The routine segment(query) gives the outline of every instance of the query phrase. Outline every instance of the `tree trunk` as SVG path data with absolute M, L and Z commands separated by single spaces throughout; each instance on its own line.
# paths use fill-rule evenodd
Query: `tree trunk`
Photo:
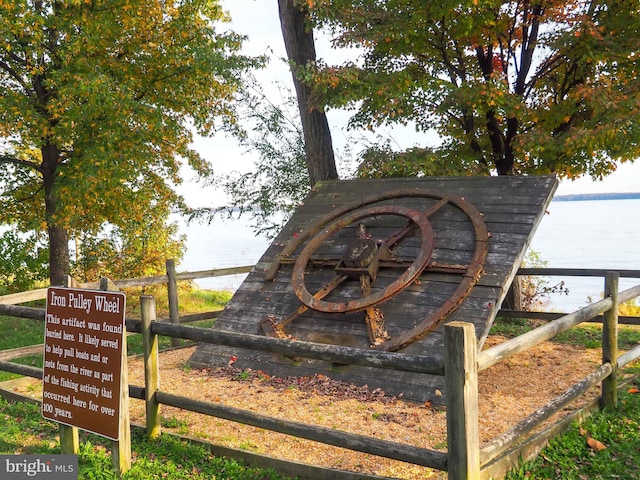
M 522 276 L 515 276 L 513 281 L 503 301 L 502 308 L 510 309 L 512 310 L 521 311 L 525 310 L 523 304 L 522 281 Z
M 57 200 L 54 188 L 56 171 L 60 155 L 59 150 L 55 145 L 47 144 L 41 148 L 42 156 L 42 161 L 41 172 L 43 176 L 45 199 L 45 211 L 48 235 L 49 239 L 49 250 L 50 284 L 54 286 L 63 285 L 64 277 L 70 273 L 69 242 L 69 237 L 66 229 L 57 225 L 54 217 L 57 207 Z
M 304 137 L 306 156 L 306 161 L 311 187 L 321 180 L 334 179 L 338 178 L 328 121 L 325 112 L 311 105 L 311 88 L 297 77 L 297 69 L 311 63 L 315 63 L 316 59 L 313 31 L 307 21 L 307 14 L 303 7 L 298 5 L 294 0 L 279 0 L 279 14 L 285 47 L 289 61 L 298 102 Z

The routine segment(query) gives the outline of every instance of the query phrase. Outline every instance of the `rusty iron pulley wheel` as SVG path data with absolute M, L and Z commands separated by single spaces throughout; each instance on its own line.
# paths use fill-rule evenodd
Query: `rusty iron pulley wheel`
M 436 272 L 461 275 L 460 282 L 447 300 L 426 317 L 419 319 L 408 329 L 394 333 L 385 339 L 378 337 L 371 347 L 379 350 L 396 351 L 419 339 L 432 330 L 457 309 L 482 275 L 484 263 L 488 253 L 490 236 L 482 214 L 477 208 L 462 197 L 450 192 L 428 189 L 395 189 L 372 195 L 335 208 L 327 214 L 310 225 L 290 240 L 273 262 L 265 271 L 264 281 L 273 281 L 283 264 L 294 264 L 292 281 L 295 294 L 304 303 L 297 310 L 282 320 L 270 317 L 265 318 L 261 324 L 266 334 L 284 339 L 287 335 L 284 328 L 310 308 L 324 312 L 335 313 L 367 310 L 367 322 L 377 317 L 374 306 L 384 302 L 426 273 Z M 311 257 L 323 241 L 342 228 L 361 219 L 378 214 L 390 214 L 395 209 L 395 214 L 409 219 L 409 223 L 383 242 L 374 261 L 379 261 L 379 265 L 370 265 L 360 277 L 364 298 L 342 303 L 322 302 L 358 269 L 346 268 L 344 273 L 336 268 L 337 275 L 313 295 L 306 290 L 304 279 L 306 266 L 312 264 L 317 267 L 332 264 L 331 260 L 322 260 Z M 433 247 L 433 233 L 428 219 L 447 206 L 463 213 L 471 224 L 475 243 L 470 260 L 464 264 L 452 265 L 429 261 Z M 407 268 L 408 263 L 398 262 L 388 256 L 390 248 L 412 233 L 416 228 L 420 228 L 423 244 L 419 255 L 400 279 L 386 290 L 373 296 L 369 292 L 371 283 L 375 280 L 377 269 L 385 267 Z M 383 205 L 378 203 L 391 200 L 398 201 L 402 199 L 429 199 L 435 202 L 416 216 L 413 209 L 394 205 Z M 306 243 L 301 253 L 296 259 L 293 254 Z M 410 216 L 402 215 L 411 212 Z
M 294 292 L 300 301 L 309 308 L 321 312 L 334 313 L 357 312 L 384 302 L 403 290 L 417 279 L 428 264 L 433 251 L 434 240 L 432 227 L 427 217 L 420 211 L 412 208 L 388 205 L 380 205 L 362 208 L 339 217 L 309 241 L 298 257 L 293 267 L 292 282 Z M 411 265 L 395 280 L 384 289 L 357 299 L 344 302 L 337 302 L 325 301 L 318 295 L 312 295 L 305 286 L 305 270 L 312 256 L 321 245 L 330 237 L 341 230 L 363 219 L 383 215 L 400 216 L 408 219 L 419 232 L 421 240 L 419 251 Z M 398 242 L 398 238 L 392 238 L 383 243 L 376 257 L 386 252 L 392 243 Z M 371 275 L 366 272 L 362 275 Z M 374 256 L 373 261 L 378 261 Z

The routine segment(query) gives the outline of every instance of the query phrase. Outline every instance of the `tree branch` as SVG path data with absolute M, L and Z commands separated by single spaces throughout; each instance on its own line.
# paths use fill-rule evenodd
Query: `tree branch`
M 18 166 L 30 168 L 38 170 L 39 165 L 34 162 L 29 161 L 20 159 L 14 156 L 0 153 L 0 163 L 17 165 Z
M 522 45 L 520 59 L 520 66 L 516 80 L 515 93 L 521 96 L 524 96 L 526 84 L 526 79 L 533 63 L 534 52 L 537 44 L 540 23 L 540 19 L 543 14 L 544 10 L 541 5 L 537 5 L 533 8 L 532 15 L 532 20 L 529 25 L 527 21 L 523 22 L 522 33 Z
M 29 86 L 15 69 L 10 65 L 4 61 L 0 59 L 0 69 L 6 71 L 9 75 L 12 78 L 21 86 L 27 96 L 32 99 L 34 98 L 33 92 L 31 90 Z

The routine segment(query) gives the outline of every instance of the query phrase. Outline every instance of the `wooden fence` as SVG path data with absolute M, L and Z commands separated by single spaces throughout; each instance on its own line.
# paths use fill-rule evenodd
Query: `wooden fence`
M 145 353 L 145 386 L 129 386 L 130 397 L 146 400 L 146 433 L 151 437 L 160 434 L 159 407 L 165 405 L 213 416 L 327 444 L 446 471 L 450 480 L 499 478 L 518 461 L 534 457 L 548 441 L 575 420 L 597 407 L 615 407 L 617 401 L 618 369 L 640 358 L 640 345 L 621 355 L 617 352 L 618 304 L 640 296 L 640 285 L 621 292 L 617 290 L 619 276 L 640 277 L 640 271 L 607 272 L 603 270 L 523 269 L 518 274 L 537 275 L 578 275 L 605 276 L 605 298 L 582 309 L 550 321 L 544 325 L 482 352 L 477 352 L 477 341 L 473 324 L 453 321 L 445 326 L 445 358 L 367 350 L 204 329 L 155 319 L 155 298 L 145 295 L 141 297 L 142 320 L 126 319 L 127 332 L 142 333 Z M 328 361 L 444 376 L 446 388 L 447 436 L 448 452 L 436 451 L 263 415 L 210 402 L 199 401 L 161 391 L 158 375 L 157 335 Z M 479 444 L 478 419 L 478 372 L 488 368 L 599 315 L 603 315 L 602 363 L 599 368 L 504 433 L 483 445 Z M 320 467 L 294 464 L 237 451 L 238 458 L 254 465 L 279 468 L 284 474 L 306 478 L 355 478 L 353 473 L 328 472 Z M 176 281 L 223 274 L 242 273 L 234 269 L 178 274 L 172 273 L 168 263 L 168 275 L 144 279 L 122 280 L 114 282 L 120 287 L 167 283 L 170 301 Z M 27 292 L 9 298 L 0 296 L 0 314 L 44 320 L 44 310 L 8 304 L 34 300 L 39 294 Z M 599 398 L 539 432 L 532 434 L 542 423 L 598 383 L 603 387 Z M 1 370 L 42 379 L 42 369 L 10 363 L 6 357 L 0 363 Z M 77 286 L 91 288 L 93 284 Z M 356 478 L 367 478 L 359 473 Z

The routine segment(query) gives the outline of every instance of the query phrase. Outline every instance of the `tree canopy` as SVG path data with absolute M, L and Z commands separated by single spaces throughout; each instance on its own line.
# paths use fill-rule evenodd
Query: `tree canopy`
M 597 179 L 614 171 L 616 163 L 640 157 L 640 77 L 638 53 L 640 49 L 640 5 L 636 0 L 594 1 L 523 0 L 510 1 L 478 0 L 427 2 L 419 0 L 315 0 L 310 11 L 317 25 L 330 30 L 334 47 L 356 47 L 361 54 L 359 59 L 335 66 L 326 62 L 308 66 L 307 74 L 316 76 L 315 101 L 324 105 L 355 109 L 350 125 L 373 128 L 377 125 L 413 122 L 419 130 L 435 129 L 443 142 L 434 152 L 451 160 L 475 164 L 477 172 L 505 174 L 555 173 L 564 178 L 588 174 Z
M 143 219 L 150 216 L 164 222 L 168 209 L 182 204 L 172 187 L 181 182 L 180 165 L 188 164 L 198 175 L 209 176 L 212 167 L 190 146 L 194 132 L 205 136 L 234 123 L 234 101 L 242 85 L 242 74 L 262 61 L 238 54 L 243 38 L 231 32 L 217 31 L 221 21 L 229 20 L 216 0 L 119 0 L 0 0 L 0 222 L 13 224 L 23 231 L 46 231 L 49 237 L 51 282 L 56 285 L 69 270 L 68 237 L 100 231 L 106 223 L 125 229 L 132 224 L 154 224 Z

